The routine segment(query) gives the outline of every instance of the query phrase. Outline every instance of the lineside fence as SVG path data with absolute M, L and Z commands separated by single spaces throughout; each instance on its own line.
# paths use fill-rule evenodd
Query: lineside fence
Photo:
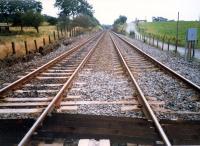
M 9 42 L 5 44 L 0 44 L 0 59 L 4 59 L 9 57 L 12 56 L 16 56 L 18 57 L 27 55 L 31 53 L 35 53 L 40 51 L 40 48 L 44 48 L 47 45 L 55 43 L 55 42 L 64 38 L 67 38 L 74 37 L 82 33 L 81 28 L 73 28 L 69 30 L 65 29 L 58 29 L 57 27 L 57 30 L 50 33 L 48 34 L 50 35 L 46 35 L 36 38 L 32 37 L 34 38 L 27 39 L 23 41 L 14 42 L 14 41 L 9 43 Z
M 156 36 L 152 34 L 146 35 L 138 34 L 140 35 L 134 35 L 133 37 L 138 40 L 142 41 L 147 44 L 153 46 L 162 50 L 165 50 L 170 51 L 172 47 L 170 46 L 174 46 L 174 50 L 173 50 L 176 54 L 177 52 L 177 50 L 180 40 L 176 40 L 178 39 L 172 37 L 168 37 L 164 35 L 165 36 Z

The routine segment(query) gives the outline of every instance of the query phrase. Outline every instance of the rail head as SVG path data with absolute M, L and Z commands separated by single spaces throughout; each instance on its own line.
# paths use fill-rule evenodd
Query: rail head
M 96 37 L 97 37 L 98 34 L 89 38 L 85 41 L 82 43 L 77 45 L 68 51 L 63 54 L 62 54 L 59 56 L 48 62 L 40 67 L 39 67 L 35 70 L 29 73 L 23 77 L 17 80 L 5 87 L 1 89 L 0 90 L 0 95 L 1 97 L 7 93 L 8 91 L 13 90 L 17 87 L 17 88 L 22 85 L 26 82 L 31 78 L 33 78 L 49 67 L 61 60 L 67 56 L 74 52 L 85 44 L 90 41 Z
M 65 92 L 70 85 L 72 81 L 80 70 L 86 63 L 87 62 L 94 51 L 96 47 L 102 39 L 104 35 L 104 32 L 97 41 L 94 46 L 89 52 L 76 69 L 67 81 L 62 87 L 61 89 L 45 109 L 33 125 L 26 134 L 23 138 L 18 145 L 19 146 L 25 146 L 25 145 L 33 134 L 34 132 L 46 117 L 49 112 L 54 108 L 56 103 L 60 100 L 60 97 L 61 99 L 64 92 Z
M 112 37 L 110 33 L 111 40 L 113 41 L 114 46 L 116 49 L 124 66 L 128 73 L 131 78 L 132 81 L 136 87 L 137 90 L 140 95 L 142 101 L 142 105 L 145 107 L 146 111 L 147 113 L 148 111 L 148 116 L 150 116 L 152 121 L 153 121 L 158 131 L 164 142 L 167 146 L 171 146 L 172 145 L 169 140 L 160 123 L 159 122 L 159 121 L 156 116 L 149 104 L 141 89 L 133 75 L 121 52 L 115 41 Z M 139 98 L 138 100 L 140 100 Z
M 143 55 L 145 56 L 160 67 L 161 68 L 167 71 L 175 76 L 184 82 L 188 84 L 194 88 L 199 92 L 200 92 L 200 86 L 199 86 L 193 82 L 181 75 L 172 69 L 168 67 L 159 61 L 143 51 L 132 43 L 125 39 L 120 36 L 114 32 L 111 32 L 114 34 L 119 38 L 125 42 L 130 46 L 134 48 Z

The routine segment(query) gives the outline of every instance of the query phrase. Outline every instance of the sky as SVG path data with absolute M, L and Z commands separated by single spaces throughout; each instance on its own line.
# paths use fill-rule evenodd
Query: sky
M 128 20 L 128 23 L 136 19 L 134 18 L 142 19 L 146 19 L 151 22 L 153 16 L 159 16 L 167 18 L 171 20 L 177 20 L 177 14 L 179 10 L 181 20 L 199 20 L 200 18 L 200 0 L 86 0 L 93 6 L 94 12 L 95 10 L 94 16 L 99 20 L 101 24 L 113 24 L 114 20 L 118 18 L 120 16 L 118 15 L 123 15 L 127 16 Z M 55 0 L 38 0 L 42 2 L 43 6 L 43 12 L 41 13 L 47 14 L 52 16 L 56 16 L 59 12 L 57 8 L 54 8 L 54 6 Z

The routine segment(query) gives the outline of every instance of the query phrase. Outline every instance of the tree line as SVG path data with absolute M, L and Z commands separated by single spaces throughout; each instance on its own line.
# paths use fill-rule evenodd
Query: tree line
M 78 26 L 86 28 L 90 27 L 94 27 L 98 25 L 99 25 L 99 23 L 97 19 L 93 16 L 93 7 L 85 0 L 56 0 L 55 4 L 54 6 L 59 8 L 60 12 L 58 18 L 53 17 L 46 15 L 42 15 L 41 13 L 42 9 L 42 5 L 41 2 L 34 0 L 0 0 L 0 23 L 4 22 L 2 23 L 12 24 L 12 26 L 19 26 L 21 27 L 21 31 L 23 31 L 23 27 L 34 27 L 39 33 L 39 27 L 43 21 L 47 21 L 48 22 L 52 25 L 56 25 L 56 24 L 60 27 L 74 27 Z

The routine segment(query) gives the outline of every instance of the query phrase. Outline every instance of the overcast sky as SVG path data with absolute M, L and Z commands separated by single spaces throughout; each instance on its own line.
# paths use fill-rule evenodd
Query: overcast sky
M 136 17 L 140 19 L 146 19 L 149 21 L 151 21 L 152 16 L 161 16 L 169 19 L 173 19 L 176 20 L 177 18 L 177 13 L 179 10 L 180 14 L 180 19 L 183 20 L 199 20 L 200 14 L 200 0 L 88 0 L 89 3 L 92 4 L 94 11 L 95 11 L 94 16 L 99 20 L 101 24 L 112 24 L 115 19 L 120 15 L 124 15 L 128 17 L 128 22 L 135 20 Z M 55 7 L 54 9 L 54 4 L 55 0 L 40 0 L 43 4 L 43 13 L 46 14 L 53 16 L 57 16 L 58 12 L 58 11 Z

